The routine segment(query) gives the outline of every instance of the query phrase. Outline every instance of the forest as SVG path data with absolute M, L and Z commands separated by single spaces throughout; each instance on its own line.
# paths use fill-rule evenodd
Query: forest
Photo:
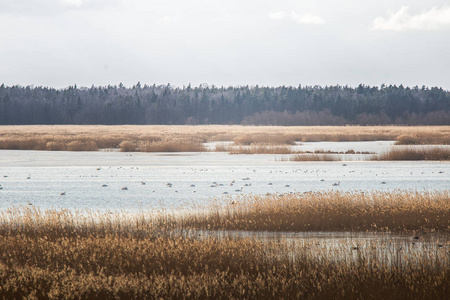
M 103 124 L 107 125 L 130 124 L 176 124 L 180 125 L 213 124 L 274 125 L 286 126 L 301 125 L 450 125 L 450 92 L 438 87 L 408 87 L 393 85 L 370 86 L 362 84 L 356 87 L 342 86 L 286 86 L 272 87 L 248 86 L 220 87 L 209 85 L 174 87 L 170 85 L 143 85 L 139 82 L 131 87 L 126 87 L 122 84 L 117 85 L 82 87 L 72 86 L 62 89 L 28 86 L 0 86 L 0 125 L 65 124 Z

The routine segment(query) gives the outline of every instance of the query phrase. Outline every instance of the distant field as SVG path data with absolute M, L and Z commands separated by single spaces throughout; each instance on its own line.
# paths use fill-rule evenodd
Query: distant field
M 400 144 L 450 144 L 450 126 L 297 126 L 293 127 L 269 126 L 202 125 L 196 126 L 140 125 L 124 125 L 116 126 L 94 125 L 34 125 L 32 126 L 0 126 L 0 149 L 34 150 L 75 151 L 95 151 L 101 149 L 117 149 L 128 152 L 134 151 L 153 152 L 191 152 L 206 151 L 202 143 L 222 141 L 233 141 L 235 146 L 248 145 L 291 145 L 297 142 L 340 141 L 360 141 L 395 140 Z

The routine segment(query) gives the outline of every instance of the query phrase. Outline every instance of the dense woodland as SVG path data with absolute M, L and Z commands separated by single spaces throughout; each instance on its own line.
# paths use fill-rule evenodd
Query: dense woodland
M 129 89 L 121 85 L 88 88 L 73 86 L 63 89 L 57 89 L 45 87 L 0 86 L 0 125 L 37 124 L 233 124 L 258 125 L 343 125 L 347 124 L 374 125 L 396 124 L 403 125 L 450 125 L 450 92 L 437 87 L 408 87 L 392 85 L 372 86 L 361 85 L 357 87 L 341 86 L 298 86 L 262 87 L 256 86 L 220 87 L 204 85 L 197 87 L 186 86 L 182 88 L 177 88 L 170 85 L 142 85 L 138 83 Z

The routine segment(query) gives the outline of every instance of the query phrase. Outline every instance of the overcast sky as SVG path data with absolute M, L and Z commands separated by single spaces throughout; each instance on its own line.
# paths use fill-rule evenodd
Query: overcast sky
M 139 81 L 143 84 L 169 84 L 181 87 L 190 83 L 195 86 L 205 83 L 221 86 L 252 85 L 268 86 L 289 85 L 345 85 L 356 86 L 360 83 L 370 85 L 392 84 L 438 86 L 450 90 L 450 4 L 448 0 L 342 0 L 293 1 L 237 0 L 58 0 L 0 0 L 0 84 L 47 86 L 62 88 L 75 84 L 82 86 L 117 84 L 134 85 Z

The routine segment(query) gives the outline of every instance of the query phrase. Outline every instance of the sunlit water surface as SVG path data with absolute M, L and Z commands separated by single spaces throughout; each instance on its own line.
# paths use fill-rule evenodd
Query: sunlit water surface
M 175 210 L 208 204 L 214 197 L 229 201 L 238 195 L 251 194 L 282 193 L 337 190 L 344 191 L 397 190 L 437 191 L 450 189 L 450 164 L 446 162 L 389 162 L 361 161 L 362 155 L 347 155 L 342 157 L 347 161 L 333 162 L 299 162 L 283 161 L 290 156 L 276 155 L 233 155 L 217 152 L 167 154 L 169 153 L 126 153 L 109 151 L 93 152 L 59 152 L 0 150 L 0 209 L 31 204 L 42 209 L 53 208 L 86 209 L 103 211 L 108 210 L 135 212 L 141 210 L 157 210 L 162 209 Z M 357 143 L 307 143 L 296 147 L 301 150 L 368 151 L 379 153 L 391 146 L 393 142 L 361 142 Z

